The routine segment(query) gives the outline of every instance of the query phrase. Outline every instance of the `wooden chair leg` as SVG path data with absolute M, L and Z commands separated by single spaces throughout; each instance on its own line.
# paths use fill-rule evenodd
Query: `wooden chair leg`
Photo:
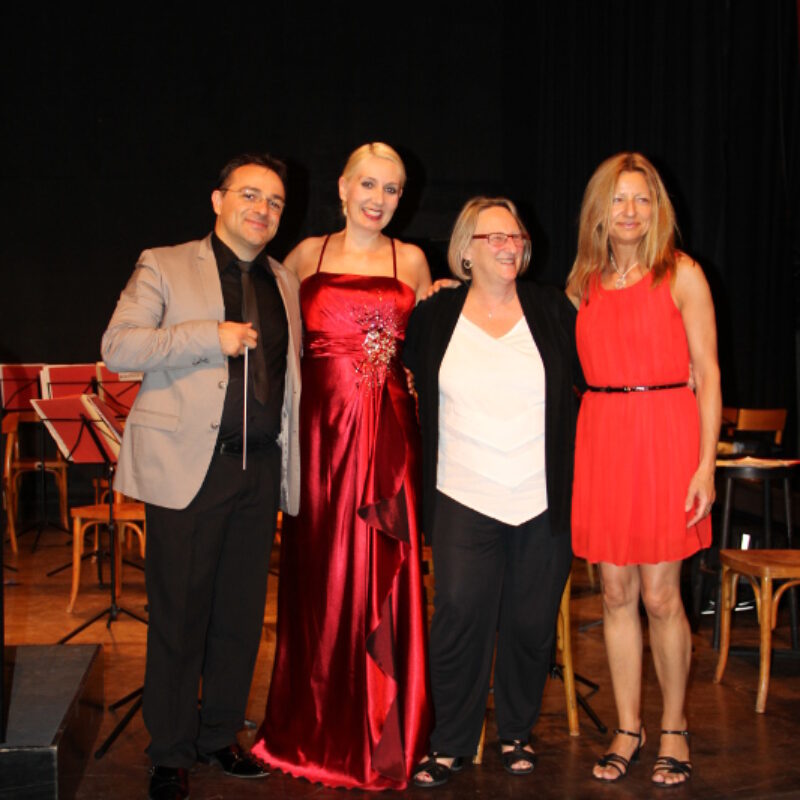
M 9 537 L 12 553 L 18 554 L 18 546 L 15 526 L 16 518 L 16 506 L 14 502 L 14 488 L 15 482 L 11 467 L 15 452 L 17 437 L 16 429 L 12 428 L 6 435 L 5 445 L 2 486 L 7 524 L 6 528 Z
M 562 653 L 563 663 L 563 679 L 569 732 L 571 736 L 578 736 L 580 732 L 579 727 L 576 690 L 571 648 L 571 624 L 570 615 L 571 577 L 568 577 L 562 596 L 557 621 L 558 633 L 558 646 Z
M 68 504 L 68 495 L 67 478 L 66 473 L 62 472 L 54 472 L 55 481 L 59 495 L 59 504 L 61 524 L 67 530 L 69 525 Z
M 755 711 L 764 714 L 769 685 L 771 661 L 772 609 L 773 594 L 772 589 L 772 578 L 767 575 L 761 581 L 761 600 L 759 612 L 760 636 L 760 652 L 759 683 Z
M 714 678 L 714 683 L 720 683 L 727 663 L 730 641 L 731 612 L 733 588 L 734 582 L 738 580 L 738 574 L 732 571 L 729 566 L 723 563 L 721 575 L 721 602 L 718 611 L 720 615 L 720 633 L 719 656 Z
M 8 486 L 4 486 L 4 493 L 6 516 L 7 523 L 6 528 L 8 534 L 11 550 L 14 555 L 18 554 L 18 545 L 15 527 L 16 511 L 13 500 L 13 495 Z
M 486 715 L 484 717 L 479 742 L 474 756 L 472 760 L 473 765 L 478 765 L 482 764 L 482 761 L 485 743 L 487 723 Z
M 71 613 L 74 607 L 76 601 L 79 588 L 83 545 L 83 538 L 85 530 L 81 517 L 75 517 L 73 523 L 73 553 L 72 576 L 72 583 L 70 599 L 67 608 L 67 612 Z

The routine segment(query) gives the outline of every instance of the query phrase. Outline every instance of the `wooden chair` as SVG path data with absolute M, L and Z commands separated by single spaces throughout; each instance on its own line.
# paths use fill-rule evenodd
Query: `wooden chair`
M 16 527 L 20 481 L 23 473 L 38 472 L 42 463 L 45 472 L 53 475 L 59 496 L 59 505 L 61 524 L 66 529 L 68 525 L 68 516 L 67 511 L 68 501 L 67 472 L 68 464 L 59 452 L 53 457 L 36 457 L 21 455 L 19 436 L 19 423 L 35 423 L 39 421 L 34 411 L 28 412 L 10 412 L 4 417 L 2 425 L 3 432 L 6 436 L 3 477 L 3 490 L 7 521 L 7 526 L 12 552 L 16 554 L 18 550 Z
M 566 703 L 568 727 L 571 736 L 579 736 L 579 726 L 576 689 L 571 647 L 570 603 L 571 595 L 571 577 L 568 577 L 561 598 L 556 626 L 556 647 L 563 660 L 563 679 Z M 435 580 L 431 547 L 425 546 L 423 550 L 423 584 L 425 588 L 429 622 L 433 611 L 433 600 L 435 588 Z M 477 765 L 482 763 L 487 721 L 485 717 L 476 753 L 472 762 Z M 493 707 L 493 693 L 487 698 L 487 711 Z
M 778 606 L 782 596 L 789 589 L 800 584 L 800 550 L 737 550 L 723 549 L 720 553 L 722 569 L 721 642 L 718 662 L 714 679 L 715 684 L 721 682 L 726 665 L 730 642 L 731 610 L 736 604 L 736 586 L 741 575 L 750 582 L 756 599 L 760 632 L 760 653 L 758 690 L 755 708 L 757 713 L 764 713 L 770 678 L 772 630 L 776 627 Z M 786 581 L 774 589 L 773 581 L 782 579 Z M 796 627 L 796 616 L 791 623 Z
M 731 516 L 735 481 L 761 482 L 763 486 L 763 538 L 760 546 L 765 549 L 772 549 L 772 481 L 781 481 L 783 485 L 787 546 L 792 548 L 792 506 L 790 480 L 793 469 L 798 466 L 796 462 L 788 462 L 777 459 L 717 459 L 717 472 L 724 481 L 722 524 L 719 540 L 720 551 L 728 549 L 730 545 Z M 713 647 L 719 647 L 721 617 L 717 614 L 715 620 L 713 639 Z M 717 608 L 721 608 L 722 596 L 722 576 L 721 571 L 717 588 Z M 793 596 L 792 603 L 793 614 L 796 614 L 796 604 Z
M 95 528 L 95 534 L 98 527 L 108 524 L 110 506 L 106 503 L 74 507 L 69 511 L 73 521 L 73 553 L 71 593 L 67 611 L 72 613 L 77 597 L 80 584 L 81 562 L 88 557 L 93 553 L 84 553 L 84 541 L 87 531 L 91 528 Z M 138 536 L 141 557 L 144 558 L 146 544 L 144 503 L 138 502 L 131 502 L 115 492 L 114 517 L 117 528 L 114 551 L 116 584 L 115 589 L 117 598 L 121 595 L 122 556 L 121 551 L 122 533 L 131 530 Z

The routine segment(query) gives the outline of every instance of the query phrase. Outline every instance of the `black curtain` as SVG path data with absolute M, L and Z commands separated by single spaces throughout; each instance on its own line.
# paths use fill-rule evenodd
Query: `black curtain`
M 273 253 L 280 256 L 304 235 L 332 230 L 340 224 L 335 183 L 347 153 L 363 141 L 383 139 L 397 146 L 407 161 L 410 181 L 391 232 L 423 245 L 436 274 L 445 272 L 443 255 L 452 222 L 464 200 L 476 193 L 506 193 L 519 203 L 534 235 L 534 263 L 539 279 L 563 285 L 574 254 L 577 218 L 584 184 L 600 160 L 623 149 L 641 150 L 657 164 L 675 201 L 684 248 L 701 262 L 711 283 L 717 309 L 724 398 L 729 405 L 796 406 L 800 204 L 797 2 L 746 0 L 560 0 L 532 3 L 406 3 L 383 8 L 388 21 L 377 21 L 369 6 L 275 1 L 260 7 L 222 7 L 209 16 L 166 8 L 153 17 L 119 5 L 0 10 L 2 193 L 0 360 L 80 361 L 96 359 L 102 331 L 141 248 L 203 236 L 212 225 L 209 197 L 216 171 L 232 153 L 265 148 L 290 161 L 289 206 Z

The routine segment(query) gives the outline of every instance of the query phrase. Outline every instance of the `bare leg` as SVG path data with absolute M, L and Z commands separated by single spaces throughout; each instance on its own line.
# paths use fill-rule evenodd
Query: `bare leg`
M 691 658 L 691 636 L 680 593 L 680 581 L 681 561 L 641 566 L 642 596 L 649 620 L 649 638 L 654 660 L 655 668 L 662 694 L 663 706 L 661 724 L 662 730 L 681 731 L 686 729 L 685 697 Z M 689 747 L 686 737 L 678 735 L 664 735 L 661 740 L 659 756 L 668 756 L 681 761 L 689 761 Z M 679 783 L 686 781 L 686 776 L 679 774 L 669 774 L 662 771 L 654 774 L 655 783 Z
M 600 566 L 603 591 L 604 634 L 620 730 L 638 733 L 641 727 L 640 703 L 641 699 L 642 648 L 642 634 L 638 608 L 640 589 L 639 567 L 635 565 L 622 566 L 603 562 Z M 630 760 L 638 745 L 637 737 L 617 733 L 608 750 Z M 621 771 L 614 767 L 595 765 L 593 773 L 596 778 L 613 780 L 619 777 Z

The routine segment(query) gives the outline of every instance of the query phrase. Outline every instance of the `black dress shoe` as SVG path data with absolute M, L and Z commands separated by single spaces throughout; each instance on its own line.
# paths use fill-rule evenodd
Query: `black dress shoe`
M 149 787 L 149 800 L 188 800 L 189 796 L 188 779 L 188 771 L 184 768 L 176 768 L 161 766 L 154 766 L 151 771 L 151 779 Z
M 231 776 L 241 778 L 263 778 L 269 775 L 266 765 L 251 753 L 243 750 L 238 744 L 233 744 L 210 753 L 200 755 L 199 760 L 206 763 L 216 764 L 222 767 L 224 773 Z

